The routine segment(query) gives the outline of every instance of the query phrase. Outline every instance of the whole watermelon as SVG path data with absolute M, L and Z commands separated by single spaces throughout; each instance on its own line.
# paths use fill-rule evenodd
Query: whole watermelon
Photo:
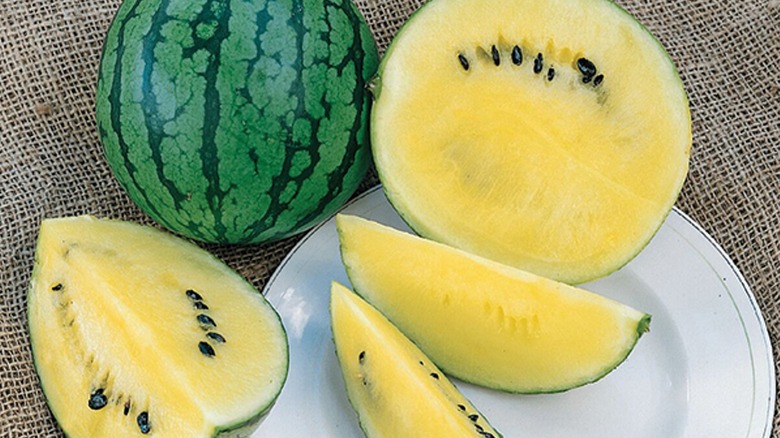
M 134 202 L 157 222 L 182 235 L 206 242 L 253 243 L 284 238 L 308 228 L 336 210 L 353 193 L 369 165 L 368 124 L 370 97 L 366 84 L 376 71 L 378 59 L 374 40 L 357 8 L 348 0 L 125 0 L 118 10 L 105 39 L 99 71 L 96 99 L 97 122 L 106 157 L 115 175 Z

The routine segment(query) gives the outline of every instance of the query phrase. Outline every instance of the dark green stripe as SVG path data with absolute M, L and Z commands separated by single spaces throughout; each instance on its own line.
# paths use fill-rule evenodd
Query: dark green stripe
M 303 67 L 303 37 L 304 33 L 303 14 L 298 14 L 296 20 L 290 24 L 297 32 L 296 46 L 298 50 L 295 67 L 297 74 L 293 88 L 298 98 L 297 118 L 309 121 L 311 127 L 309 145 L 294 145 L 298 147 L 307 148 L 311 155 L 311 164 L 295 177 L 290 176 L 293 158 L 293 151 L 288 152 L 281 172 L 274 180 L 274 186 L 270 194 L 274 200 L 262 219 L 249 224 L 244 231 L 249 233 L 246 240 L 252 240 L 260 236 L 264 239 L 274 239 L 286 236 L 292 231 L 320 219 L 323 215 L 328 213 L 328 207 L 343 203 L 351 193 L 344 193 L 345 177 L 356 180 L 349 189 L 354 190 L 369 164 L 368 157 L 362 157 L 360 165 L 354 168 L 359 153 L 367 154 L 367 113 L 368 97 L 365 87 L 367 79 L 373 74 L 376 67 L 376 53 L 370 55 L 374 60 L 369 72 L 365 72 L 366 67 L 364 50 L 375 52 L 373 40 L 365 25 L 357 26 L 362 20 L 357 11 L 350 3 L 327 2 L 323 4 L 324 20 L 328 30 L 324 35 L 328 45 L 332 44 L 330 37 L 334 30 L 327 12 L 329 6 L 334 8 L 345 14 L 349 22 L 353 23 L 352 29 L 353 33 L 352 44 L 338 64 L 328 66 L 336 69 L 340 77 L 346 68 L 351 66 L 354 70 L 355 82 L 350 105 L 357 111 L 350 127 L 343 127 L 349 131 L 349 139 L 344 148 L 340 163 L 323 175 L 323 183 L 327 185 L 327 194 L 314 206 L 308 206 L 304 215 L 295 222 L 287 224 L 281 229 L 277 223 L 282 211 L 292 206 L 304 183 L 314 175 L 315 167 L 320 159 L 319 150 L 312 146 L 319 144 L 317 137 L 320 126 L 320 119 L 311 117 L 306 108 L 305 95 L 306 87 L 302 77 Z M 327 90 L 323 90 L 319 103 L 324 112 L 321 119 L 328 119 L 331 114 L 332 106 L 326 97 Z M 295 193 L 289 202 L 279 202 L 280 195 L 291 181 L 295 183 Z M 301 11 L 303 7 L 302 0 L 293 3 L 293 10 Z M 268 233 L 269 224 L 277 228 L 273 234 Z M 322 62 L 328 63 L 330 59 L 323 59 Z
M 142 49 L 142 58 L 144 62 L 144 67 L 141 77 L 141 87 L 143 91 L 143 96 L 141 104 L 143 117 L 147 128 L 147 140 L 155 170 L 158 179 L 170 196 L 176 210 L 183 209 L 182 202 L 186 200 L 187 196 L 176 188 L 175 182 L 166 177 L 164 171 L 165 166 L 161 154 L 161 144 L 164 137 L 164 125 L 165 121 L 161 119 L 157 98 L 152 81 L 152 74 L 155 67 L 157 65 L 154 52 L 156 45 L 162 42 L 161 29 L 168 20 L 165 12 L 171 0 L 161 0 L 161 3 L 151 18 L 152 22 L 150 30 L 143 40 Z M 167 215 L 157 218 L 169 227 L 178 228 L 173 221 L 177 219 L 182 219 L 179 215 L 173 218 Z M 190 222 L 188 225 L 182 224 L 192 229 L 194 224 Z
M 208 183 L 206 190 L 206 198 L 214 218 L 214 233 L 218 236 L 224 236 L 227 230 L 222 221 L 222 202 L 225 192 L 220 189 L 218 146 L 216 136 L 220 121 L 220 96 L 216 85 L 220 65 L 219 61 L 222 43 L 230 34 L 228 26 L 231 13 L 230 2 L 220 2 L 220 0 L 208 0 L 202 10 L 220 15 L 216 17 L 217 28 L 213 36 L 204 42 L 204 47 L 212 56 L 204 74 L 205 82 L 204 104 L 203 143 L 200 149 L 203 176 Z M 224 7 L 215 11 L 213 6 L 221 3 Z
M 144 204 L 143 209 L 151 215 L 157 217 L 162 217 L 155 205 L 151 202 L 144 189 L 138 182 L 136 178 L 137 169 L 129 158 L 129 148 L 123 136 L 123 126 L 121 116 L 121 93 L 123 89 L 123 79 L 122 63 L 126 48 L 125 41 L 126 26 L 136 15 L 137 8 L 142 4 L 144 0 L 136 0 L 130 8 L 125 19 L 119 23 L 120 27 L 117 33 L 116 54 L 114 65 L 114 74 L 108 98 L 110 109 L 110 118 L 111 128 L 117 137 L 117 146 L 126 170 L 135 190 L 129 187 L 124 188 L 130 193 L 138 193 L 143 199 Z M 123 3 L 121 7 L 126 9 L 130 3 Z M 127 180 L 120 180 L 120 183 L 129 184 Z M 136 203 L 141 201 L 135 198 Z
M 352 104 L 357 111 L 350 130 L 350 137 L 340 164 L 328 174 L 327 179 L 329 197 L 323 197 L 315 208 L 311 212 L 300 219 L 292 229 L 300 227 L 318 218 L 328 206 L 344 189 L 344 179 L 354 163 L 358 153 L 362 150 L 367 153 L 368 146 L 366 138 L 359 139 L 358 135 L 367 133 L 367 119 L 366 115 L 369 102 L 366 86 L 368 77 L 364 77 L 363 71 L 365 54 L 364 47 L 365 42 L 361 30 L 362 26 L 355 25 L 362 22 L 362 18 L 349 1 L 346 0 L 338 5 L 328 1 L 325 6 L 331 5 L 342 10 L 353 24 L 353 35 L 352 46 L 338 67 L 340 75 L 350 61 L 354 61 L 355 78 L 356 83 L 353 89 Z M 366 164 L 360 172 L 361 176 L 368 166 L 368 160 L 365 160 Z M 352 194 L 344 194 L 348 196 Z
M 303 21 L 305 15 L 303 0 L 293 0 L 292 10 L 302 12 L 292 14 L 288 23 L 290 27 L 296 30 L 294 43 L 296 56 L 293 65 L 296 75 L 291 87 L 292 94 L 297 98 L 295 112 L 295 120 L 307 120 L 311 127 L 308 145 L 295 145 L 292 136 L 292 125 L 288 126 L 287 136 L 285 140 L 286 150 L 282 167 L 277 175 L 273 177 L 271 187 L 268 192 L 271 202 L 263 216 L 246 227 L 247 240 L 251 241 L 262 233 L 275 226 L 279 217 L 278 213 L 288 208 L 300 191 L 303 182 L 311 176 L 319 159 L 318 149 L 311 146 L 317 144 L 316 133 L 319 126 L 319 120 L 312 118 L 309 114 L 306 107 L 306 88 L 302 76 L 304 71 L 303 60 L 304 49 L 303 40 L 306 33 Z M 296 149 L 305 149 L 311 154 L 311 164 L 295 177 L 290 176 Z M 291 181 L 296 185 L 295 191 L 288 201 L 281 201 L 282 193 Z M 290 230 L 286 229 L 277 232 L 271 239 L 285 234 Z

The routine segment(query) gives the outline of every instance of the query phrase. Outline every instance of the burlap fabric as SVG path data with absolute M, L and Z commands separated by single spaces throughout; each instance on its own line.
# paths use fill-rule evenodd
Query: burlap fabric
M 60 433 L 47 408 L 33 368 L 26 326 L 26 291 L 32 267 L 34 241 L 40 218 L 87 213 L 151 223 L 128 199 L 113 178 L 101 152 L 93 115 L 96 69 L 103 37 L 120 0 L 0 0 L 0 436 L 56 436 Z M 780 249 L 780 105 L 780 0 L 621 0 L 621 4 L 635 15 L 661 40 L 678 66 L 690 98 L 694 128 L 694 143 L 690 174 L 677 205 L 701 224 L 730 254 L 751 285 L 766 319 L 777 357 L 780 350 L 776 342 L 780 333 L 780 294 L 778 290 Z M 261 288 L 297 238 L 271 244 L 247 247 L 208 247 Z M 418 0 L 365 0 L 358 3 L 383 51 L 400 25 L 422 1 Z M 361 191 L 377 182 L 373 171 L 362 185 Z

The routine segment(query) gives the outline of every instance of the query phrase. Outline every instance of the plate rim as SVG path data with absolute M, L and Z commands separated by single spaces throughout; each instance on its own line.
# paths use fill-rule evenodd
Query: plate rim
M 777 373 L 774 358 L 774 349 L 763 312 L 749 283 L 735 262 L 715 238 L 705 230 L 703 226 L 696 221 L 688 214 L 675 205 L 670 211 L 668 216 L 675 214 L 689 226 L 691 230 L 696 231 L 726 264 L 737 280 L 747 299 L 761 335 L 760 339 L 764 348 L 760 349 L 766 361 L 767 367 L 766 377 L 768 381 L 767 389 L 768 393 L 767 408 L 765 412 L 766 418 L 761 437 L 766 438 L 771 437 L 774 426 L 774 418 L 777 413 L 776 408 L 777 398 Z M 737 304 L 730 288 L 725 286 L 723 279 L 719 279 L 729 294 L 730 301 L 740 320 L 748 345 L 752 345 L 751 339 L 747 334 L 744 316 Z M 751 347 L 751 368 L 754 374 L 753 379 L 754 386 L 757 382 L 759 377 L 756 373 L 756 365 L 753 361 L 755 356 L 760 355 Z M 752 401 L 751 416 L 755 418 L 755 405 L 757 401 L 757 395 L 755 389 Z M 687 240 L 679 230 L 674 230 L 694 249 L 698 252 L 693 243 Z M 710 264 L 704 255 L 700 253 L 703 259 Z M 717 272 L 712 266 L 713 271 Z

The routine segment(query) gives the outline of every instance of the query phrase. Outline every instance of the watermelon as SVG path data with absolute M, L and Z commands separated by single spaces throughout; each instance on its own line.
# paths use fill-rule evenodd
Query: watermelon
M 355 292 L 380 312 L 448 375 L 485 387 L 513 393 L 547 393 L 560 392 L 595 382 L 604 377 L 626 360 L 643 334 L 649 331 L 651 315 L 589 291 L 545 278 L 355 216 L 338 215 L 336 221 L 343 264 Z
M 27 303 L 30 339 L 36 370 L 49 407 L 67 437 L 183 437 L 246 436 L 256 429 L 274 404 L 286 380 L 289 361 L 287 335 L 279 316 L 259 291 L 229 267 L 194 244 L 157 229 L 128 222 L 81 216 L 43 220 L 39 232 Z
M 431 0 L 407 21 L 388 47 L 373 87 L 376 95 L 371 122 L 373 158 L 386 195 L 403 219 L 419 234 L 493 260 L 560 281 L 577 284 L 608 275 L 623 266 L 644 248 L 664 221 L 677 198 L 687 175 L 692 141 L 691 119 L 686 93 L 675 66 L 660 43 L 638 22 L 610 0 Z
M 331 300 L 330 309 L 333 338 L 348 398 L 358 416 L 360 426 L 367 437 L 458 437 L 495 438 L 503 436 L 488 423 L 484 415 L 475 408 L 429 358 L 376 309 L 341 284 L 334 281 L 331 285 Z
M 153 219 L 173 231 L 204 242 L 253 243 L 284 238 L 308 228 L 338 208 L 355 191 L 370 163 L 367 122 L 370 100 L 366 84 L 377 68 L 378 57 L 374 40 L 357 8 L 348 0 L 336 0 L 328 3 L 299 0 L 127 0 L 120 6 L 105 38 L 96 93 L 96 118 L 107 162 L 131 199 Z

